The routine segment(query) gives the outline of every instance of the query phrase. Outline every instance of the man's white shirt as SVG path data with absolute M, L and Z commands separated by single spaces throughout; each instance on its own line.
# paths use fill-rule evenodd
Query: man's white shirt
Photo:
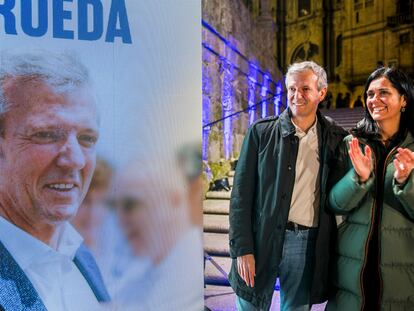
M 295 174 L 295 181 L 291 199 L 291 203 L 288 220 L 298 224 L 310 227 L 317 227 L 319 219 L 318 218 L 320 199 L 320 181 L 319 170 L 320 166 L 318 134 L 317 125 L 317 119 L 315 122 L 305 134 L 292 120 L 292 122 L 296 130 L 296 135 L 299 140 L 298 152 L 296 161 Z
M 55 239 L 56 245 L 56 250 L 27 233 L 0 216 L 0 240 L 29 279 L 34 287 L 46 308 L 50 311 L 77 310 L 94 310 L 98 308 L 99 304 L 92 290 L 83 276 L 73 261 L 76 252 L 84 240 L 69 223 L 63 223 L 57 234 Z

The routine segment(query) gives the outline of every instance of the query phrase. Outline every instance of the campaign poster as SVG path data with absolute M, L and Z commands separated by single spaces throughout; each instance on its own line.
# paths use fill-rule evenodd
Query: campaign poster
M 201 156 L 201 7 L 200 1 L 136 0 L 0 0 L 0 152 L 1 170 L 0 207 L 0 309 L 73 310 L 200 310 L 203 305 L 203 268 L 200 188 Z

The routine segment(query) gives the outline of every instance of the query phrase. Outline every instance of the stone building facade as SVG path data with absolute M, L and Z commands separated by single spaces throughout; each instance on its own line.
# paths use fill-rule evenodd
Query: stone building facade
M 379 65 L 397 66 L 414 76 L 414 29 L 413 0 L 354 0 L 350 1 L 340 0 L 276 0 L 276 10 L 278 30 L 277 41 L 280 68 L 284 69 L 291 62 L 303 59 L 311 59 L 323 65 L 327 70 L 330 82 L 329 87 L 335 99 L 339 93 L 351 95 L 351 104 L 363 91 L 363 86 L 370 73 Z

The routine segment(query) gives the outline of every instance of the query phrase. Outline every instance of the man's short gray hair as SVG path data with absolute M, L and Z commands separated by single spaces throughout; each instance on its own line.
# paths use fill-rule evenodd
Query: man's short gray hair
M 287 87 L 287 80 L 289 76 L 295 74 L 304 72 L 310 70 L 318 77 L 317 84 L 318 82 L 318 90 L 320 90 L 324 88 L 327 88 L 328 85 L 327 80 L 327 76 L 326 72 L 323 67 L 319 66 L 319 65 L 312 61 L 304 61 L 302 62 L 294 63 L 289 66 L 286 74 L 285 83 Z
M 12 103 L 8 103 L 4 94 L 3 85 L 6 79 L 11 78 L 22 78 L 22 81 L 29 81 L 31 80 L 43 82 L 50 87 L 58 94 L 63 94 L 70 91 L 90 84 L 90 78 L 87 68 L 75 57 L 67 52 L 58 54 L 42 51 L 34 52 L 30 53 L 14 54 L 5 51 L 0 54 L 0 117 L 9 110 Z

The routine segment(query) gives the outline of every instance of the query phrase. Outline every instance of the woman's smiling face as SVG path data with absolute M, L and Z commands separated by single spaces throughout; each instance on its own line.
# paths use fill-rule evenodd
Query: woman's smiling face
M 396 122 L 396 124 L 399 124 L 401 115 L 401 108 L 406 106 L 406 101 L 404 96 L 400 95 L 396 88 L 392 84 L 386 77 L 381 77 L 371 82 L 367 91 L 367 97 L 366 102 L 368 110 L 374 121 L 378 123 L 389 122 Z

